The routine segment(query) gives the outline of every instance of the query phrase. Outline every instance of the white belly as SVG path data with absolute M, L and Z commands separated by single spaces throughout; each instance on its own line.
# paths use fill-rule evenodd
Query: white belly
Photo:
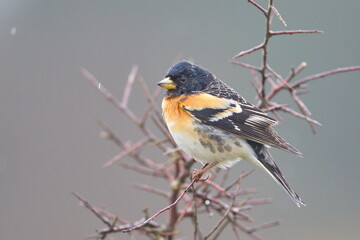
M 245 140 L 238 138 L 234 135 L 225 133 L 213 127 L 205 126 L 199 122 L 195 126 L 195 131 L 197 132 L 196 137 L 188 132 L 172 131 L 170 127 L 170 132 L 178 146 L 186 153 L 202 164 L 211 163 L 217 161 L 219 167 L 224 168 L 231 167 L 235 163 L 243 159 L 247 160 L 253 157 L 254 153 L 252 149 Z

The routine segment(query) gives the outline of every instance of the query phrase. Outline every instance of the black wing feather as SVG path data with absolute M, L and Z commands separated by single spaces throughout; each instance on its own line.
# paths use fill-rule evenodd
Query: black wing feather
M 288 152 L 294 153 L 301 156 L 302 153 L 288 143 L 277 134 L 273 128 L 273 126 L 277 124 L 276 120 L 270 117 L 260 109 L 249 103 L 234 90 L 221 81 L 217 79 L 202 92 L 231 101 L 231 103 L 222 109 L 205 108 L 201 110 L 190 110 L 183 105 L 184 109 L 190 113 L 193 117 L 202 122 L 228 132 L 230 132 L 244 139 L 263 144 L 275 147 Z M 240 113 L 235 111 L 231 114 L 225 117 L 214 120 L 215 115 L 228 110 L 233 107 L 236 108 L 235 103 L 241 107 Z

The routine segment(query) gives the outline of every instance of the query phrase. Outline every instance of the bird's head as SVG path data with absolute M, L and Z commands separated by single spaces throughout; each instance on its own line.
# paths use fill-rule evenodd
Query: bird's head
M 168 90 L 167 94 L 175 97 L 184 94 L 193 94 L 206 88 L 209 84 L 215 77 L 208 71 L 190 62 L 186 61 L 180 61 L 171 67 L 162 81 L 158 82 L 158 85 Z

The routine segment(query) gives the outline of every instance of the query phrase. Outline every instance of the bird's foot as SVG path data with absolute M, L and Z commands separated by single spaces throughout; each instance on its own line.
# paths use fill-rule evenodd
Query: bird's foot
M 202 178 L 202 175 L 207 171 L 203 171 L 203 169 L 199 170 L 198 169 L 194 169 L 191 176 L 191 179 L 195 180 L 195 182 L 200 182 L 198 181 L 202 182 L 206 181 L 209 177 L 209 174 L 206 178 Z
M 192 173 L 191 178 L 197 182 L 201 181 L 202 182 L 206 181 L 209 177 L 209 175 L 205 178 L 201 178 L 203 174 L 219 163 L 217 162 L 211 162 L 213 163 L 208 164 L 210 163 L 205 164 L 201 170 L 194 169 Z

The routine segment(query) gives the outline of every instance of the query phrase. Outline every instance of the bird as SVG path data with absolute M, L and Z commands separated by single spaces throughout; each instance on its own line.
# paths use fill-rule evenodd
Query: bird
M 298 207 L 306 205 L 288 184 L 269 152 L 269 147 L 274 147 L 290 153 L 302 156 L 301 152 L 281 138 L 273 128 L 278 122 L 263 111 L 247 101 L 239 94 L 209 71 L 186 60 L 182 60 L 170 67 L 164 79 L 158 82 L 159 86 L 167 90 L 162 102 L 162 111 L 164 120 L 171 135 L 176 144 L 187 154 L 203 165 L 202 170 L 194 170 L 192 177 L 199 181 L 204 173 L 215 166 L 226 169 L 231 167 L 237 162 L 244 160 L 253 164 L 262 169 L 267 173 L 279 184 Z

